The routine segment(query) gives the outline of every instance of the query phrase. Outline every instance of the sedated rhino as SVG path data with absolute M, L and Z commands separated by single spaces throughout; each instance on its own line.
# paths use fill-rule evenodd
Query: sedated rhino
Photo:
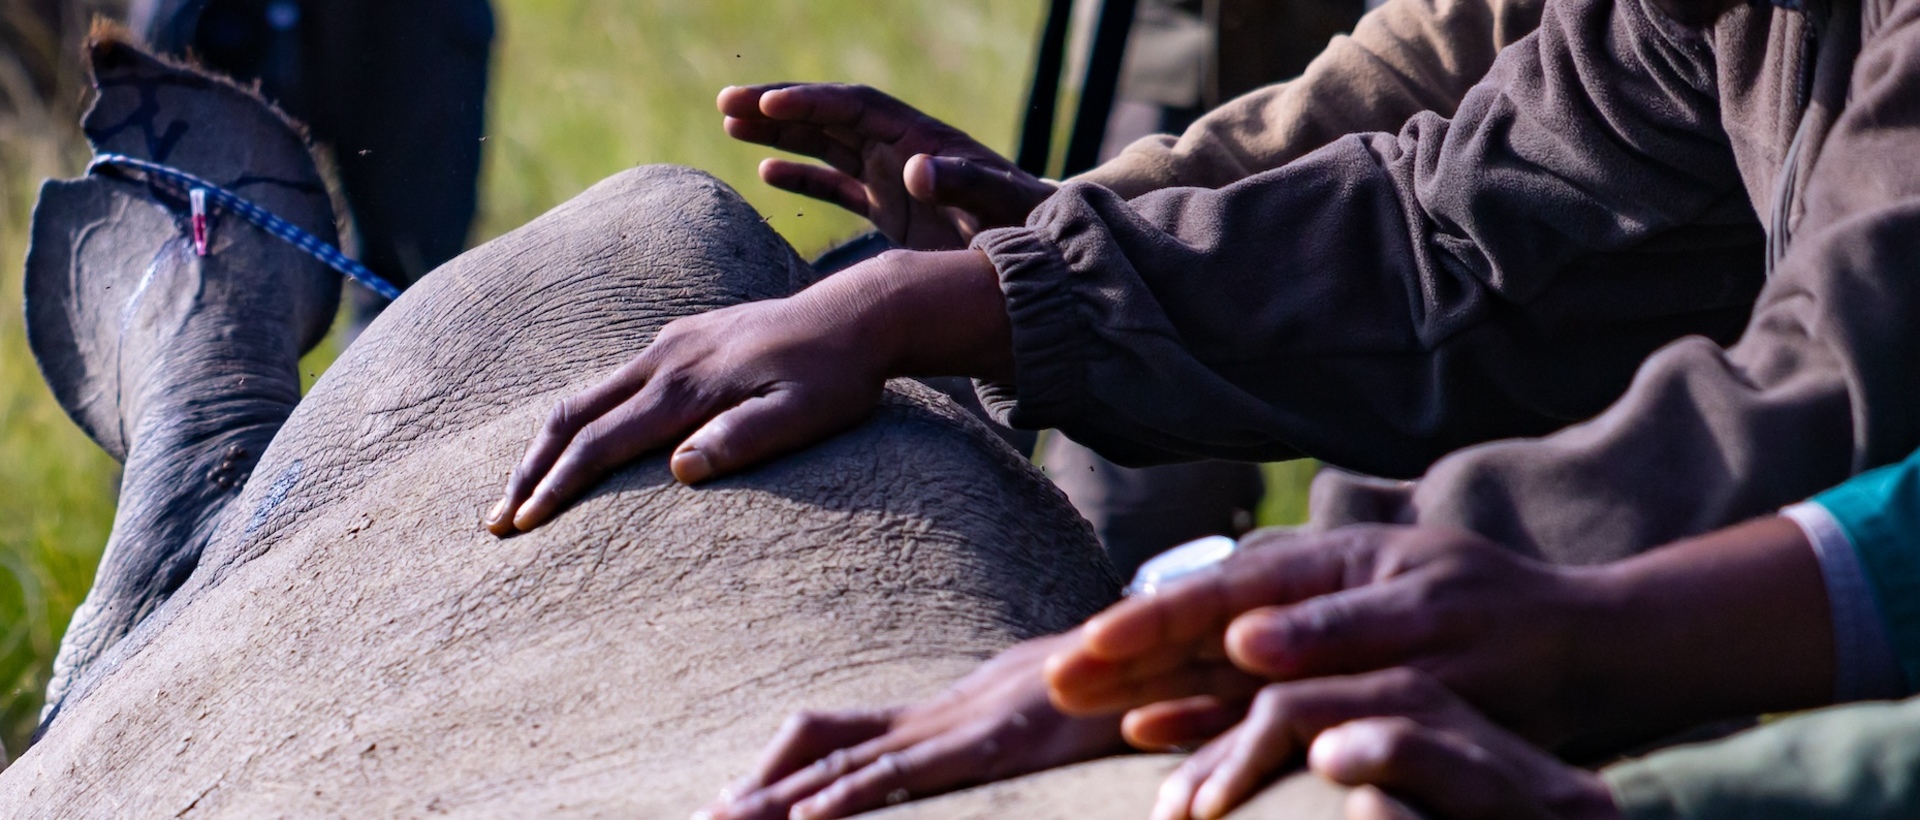
M 779 463 L 693 490 L 672 481 L 660 457 L 624 469 L 548 527 L 505 541 L 484 533 L 479 516 L 550 406 L 629 358 L 670 318 L 802 288 L 813 274 L 734 192 L 693 170 L 651 166 L 615 176 L 533 222 L 451 262 L 407 291 L 300 400 L 296 359 L 323 335 L 338 302 L 339 277 L 282 241 L 216 212 L 210 256 L 195 255 L 181 198 L 133 174 L 106 172 L 44 186 L 27 270 L 29 333 L 51 387 L 75 420 L 125 465 L 121 504 L 95 586 L 66 634 L 41 738 L 0 777 L 0 815 L 37 817 L 426 815 L 684 817 L 745 766 L 791 710 L 888 704 L 926 697 L 1015 640 L 1069 628 L 1115 598 L 1118 583 L 1087 527 L 1045 479 L 982 426 L 931 390 L 901 382 L 864 426 Z M 89 48 L 99 96 L 84 124 L 97 150 L 164 162 L 236 191 L 324 238 L 332 236 L 332 206 L 302 139 L 273 110 L 236 86 L 155 59 L 105 32 Z M 889 809 L 913 817 L 1143 816 L 1169 757 L 1113 758 Z M 1337 794 L 1295 779 L 1244 810 L 1337 811 Z

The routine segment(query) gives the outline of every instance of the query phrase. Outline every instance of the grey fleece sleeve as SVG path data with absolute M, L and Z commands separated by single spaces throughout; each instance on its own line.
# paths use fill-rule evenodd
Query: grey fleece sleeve
M 1920 360 L 1920 161 L 1920 129 L 1912 126 L 1920 98 L 1920 2 L 1869 2 L 1868 7 L 1890 6 L 1833 96 L 1845 100 L 1806 179 L 1791 243 L 1765 287 L 1744 335 L 1729 349 L 1698 338 L 1677 342 L 1647 360 L 1624 398 L 1595 419 L 1544 439 L 1490 443 L 1443 459 L 1413 486 L 1389 487 L 1330 473 L 1315 484 L 1316 518 L 1325 526 L 1356 520 L 1402 520 L 1462 527 L 1562 562 L 1602 561 L 1752 517 L 1834 485 L 1854 472 L 1897 461 L 1920 445 L 1920 415 L 1915 376 Z
M 1128 201 L 1097 185 L 1067 184 L 1021 227 L 982 233 L 976 241 L 999 269 L 1014 328 L 1015 383 L 982 386 L 982 401 L 1003 420 L 1020 427 L 1056 427 L 1120 463 L 1141 464 L 1200 457 L 1268 459 L 1307 454 L 1373 473 L 1413 475 L 1445 451 L 1493 437 L 1545 432 L 1598 411 L 1625 386 L 1635 364 L 1660 343 L 1690 331 L 1732 336 L 1760 280 L 1759 232 L 1718 118 L 1711 53 L 1703 35 L 1654 19 L 1639 0 L 1551 0 L 1539 31 L 1502 52 L 1486 79 L 1467 94 L 1453 120 L 1423 113 L 1398 133 L 1346 137 L 1300 160 L 1219 190 L 1173 188 Z

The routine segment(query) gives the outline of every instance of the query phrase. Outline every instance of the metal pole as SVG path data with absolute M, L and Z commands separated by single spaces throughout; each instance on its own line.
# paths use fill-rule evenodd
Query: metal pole
M 1015 163 L 1024 171 L 1035 176 L 1047 176 L 1068 32 L 1073 0 L 1053 0 L 1039 42 L 1035 62 L 1034 75 Z
M 1126 45 L 1134 16 L 1136 0 L 1103 0 L 1079 105 L 1068 144 L 1062 177 L 1071 176 L 1092 168 L 1097 162 L 1116 93 Z

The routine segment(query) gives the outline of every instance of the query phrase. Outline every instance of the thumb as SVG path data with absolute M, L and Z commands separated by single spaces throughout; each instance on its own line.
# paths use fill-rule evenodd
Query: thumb
M 685 440 L 671 457 L 670 468 L 676 479 L 687 484 L 695 484 L 742 470 L 774 457 L 820 441 L 859 420 L 863 414 L 833 416 L 806 402 L 796 390 L 782 389 L 748 399 L 714 417 Z
M 1437 646 L 1441 625 L 1421 608 L 1427 602 L 1417 587 L 1396 579 L 1309 598 L 1297 604 L 1258 608 L 1237 617 L 1227 628 L 1224 643 L 1230 661 L 1247 672 L 1280 680 L 1369 671 L 1400 665 Z
M 973 214 L 985 228 L 1022 224 L 1029 214 L 1052 190 L 1047 184 L 1020 171 L 1004 160 L 988 163 L 972 159 L 919 154 L 911 158 L 903 170 L 903 182 L 909 194 L 922 201 L 939 206 L 957 208 Z

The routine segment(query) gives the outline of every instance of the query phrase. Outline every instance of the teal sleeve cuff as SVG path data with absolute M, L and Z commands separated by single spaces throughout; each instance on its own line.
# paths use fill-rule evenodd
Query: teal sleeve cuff
M 1895 653 L 1909 694 L 1920 679 L 1920 452 L 1902 462 L 1866 472 L 1812 499 L 1838 522 L 1858 556 Z

